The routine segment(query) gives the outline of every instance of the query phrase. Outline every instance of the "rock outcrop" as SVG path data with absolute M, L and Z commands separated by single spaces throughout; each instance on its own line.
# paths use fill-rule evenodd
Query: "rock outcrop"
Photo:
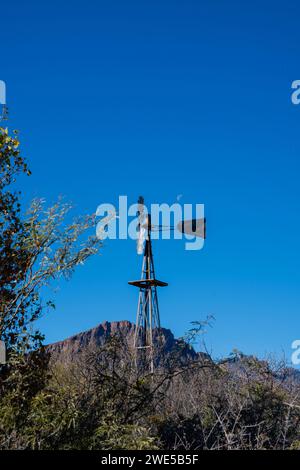
M 61 341 L 48 345 L 47 349 L 55 360 L 63 361 L 72 360 L 81 352 L 91 347 L 100 347 L 104 345 L 107 340 L 113 336 L 120 336 L 128 343 L 128 348 L 132 348 L 134 336 L 135 325 L 128 321 L 118 321 L 110 322 L 106 321 L 91 329 L 80 333 Z M 178 357 L 180 362 L 184 362 L 202 357 L 203 353 L 198 353 L 189 345 L 181 339 L 175 339 L 174 334 L 168 329 L 162 328 L 158 331 L 154 331 L 154 343 L 160 337 L 163 353 L 169 355 L 174 354 Z

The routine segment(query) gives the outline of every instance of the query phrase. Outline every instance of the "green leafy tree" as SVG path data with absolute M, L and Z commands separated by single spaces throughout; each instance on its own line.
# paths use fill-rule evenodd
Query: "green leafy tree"
M 48 209 L 43 200 L 34 200 L 26 213 L 21 211 L 20 193 L 15 190 L 15 183 L 19 174 L 31 175 L 27 165 L 20 153 L 17 134 L 9 135 L 8 130 L 0 127 L 0 339 L 5 341 L 8 353 L 8 364 L 0 366 L 0 448 L 28 448 L 27 439 L 24 431 L 36 402 L 41 395 L 49 377 L 48 365 L 49 357 L 42 345 L 43 335 L 34 329 L 35 322 L 42 314 L 45 308 L 53 306 L 52 300 L 43 304 L 41 297 L 41 289 L 61 277 L 69 278 L 76 267 L 98 251 L 101 243 L 95 236 L 86 236 L 86 232 L 94 226 L 94 216 L 80 217 L 67 223 L 71 206 L 60 200 Z
M 68 278 L 72 273 L 77 265 L 82 264 L 88 257 L 97 252 L 101 243 L 95 236 L 84 237 L 87 230 L 94 226 L 94 216 L 80 217 L 70 223 L 66 223 L 71 206 L 64 203 L 60 200 L 48 209 L 42 200 L 34 200 L 25 216 L 21 215 L 20 195 L 13 188 L 17 175 L 21 173 L 30 174 L 27 164 L 20 154 L 19 143 L 16 134 L 9 136 L 7 129 L 0 128 L 0 306 L 0 338 L 4 340 L 8 347 L 19 347 L 23 350 L 25 345 L 29 348 L 40 338 L 40 334 L 36 332 L 32 333 L 32 326 L 41 314 L 45 306 L 41 301 L 40 290 L 52 281 L 62 276 Z M 51 301 L 46 305 L 54 306 Z

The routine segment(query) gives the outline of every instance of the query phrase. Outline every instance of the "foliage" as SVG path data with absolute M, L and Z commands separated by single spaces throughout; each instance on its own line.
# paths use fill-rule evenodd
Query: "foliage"
M 39 383 L 24 398 L 23 414 L 18 412 L 19 402 L 15 402 L 16 396 L 23 396 L 18 386 L 0 400 L 0 424 L 0 448 L 15 449 L 151 449 L 156 449 L 155 438 L 150 433 L 150 429 L 142 417 L 145 411 L 149 413 L 153 405 L 154 397 L 150 384 L 132 375 L 131 367 L 124 363 L 120 366 L 119 354 L 123 350 L 117 341 L 113 339 L 98 351 L 86 351 L 76 364 L 51 364 L 49 370 L 51 374 L 46 376 L 46 381 Z M 24 376 L 20 382 L 22 387 L 27 383 Z M 35 374 L 42 369 L 33 369 Z M 30 383 L 34 383 L 32 376 Z M 141 403 L 146 404 L 142 408 Z
M 21 210 L 20 195 L 14 188 L 17 177 L 22 174 L 31 175 L 25 160 L 20 153 L 17 132 L 10 136 L 7 129 L 0 128 L 0 339 L 5 341 L 8 354 L 8 363 L 0 367 L 0 422 L 1 448 L 38 448 L 40 440 L 39 433 L 46 433 L 50 428 L 46 426 L 47 416 L 51 411 L 51 406 L 43 417 L 44 430 L 32 432 L 31 421 L 37 423 L 44 405 L 51 399 L 45 390 L 49 374 L 48 365 L 49 355 L 42 345 L 43 337 L 40 332 L 34 330 L 35 321 L 40 317 L 47 307 L 55 306 L 51 300 L 43 304 L 41 298 L 42 288 L 62 276 L 69 278 L 78 264 L 84 263 L 87 258 L 97 252 L 101 243 L 95 236 L 86 238 L 86 231 L 94 225 L 94 216 L 81 217 L 67 223 L 71 206 L 60 200 L 47 209 L 43 200 L 34 200 L 25 215 Z
M 86 231 L 94 225 L 94 216 L 88 216 L 75 219 L 68 224 L 65 222 L 71 207 L 60 200 L 49 208 L 45 208 L 45 203 L 41 200 L 34 200 L 24 217 L 21 213 L 20 194 L 11 189 L 17 177 L 21 172 L 30 175 L 26 162 L 20 154 L 18 141 L 15 135 L 10 138 L 7 129 L 0 128 L 0 299 L 0 336 L 10 348 L 29 348 L 40 336 L 38 332 L 32 332 L 32 326 L 42 313 L 45 306 L 41 301 L 41 289 L 52 281 L 62 276 L 69 277 L 77 265 L 83 264 L 86 259 L 98 251 L 101 242 L 93 235 L 86 240 L 82 238 Z M 53 306 L 53 302 L 49 301 L 47 306 Z
M 220 449 L 295 449 L 299 447 L 300 437 L 300 422 L 299 383 L 288 380 L 288 370 L 280 363 L 276 368 L 267 361 L 261 361 L 243 356 L 238 362 L 229 360 L 218 363 L 198 361 L 179 366 L 171 371 L 158 370 L 156 376 L 141 375 L 136 371 L 124 342 L 120 338 L 114 337 L 104 345 L 84 350 L 74 358 L 61 364 L 52 359 L 46 373 L 41 373 L 42 368 L 33 368 L 35 380 L 29 374 L 29 370 L 23 375 L 19 386 L 11 388 L 0 398 L 0 449 L 96 449 L 100 450 L 127 449 L 158 449 L 181 450 Z M 20 375 L 17 369 L 13 382 L 17 385 Z M 36 385 L 29 390 L 25 385 L 29 382 Z

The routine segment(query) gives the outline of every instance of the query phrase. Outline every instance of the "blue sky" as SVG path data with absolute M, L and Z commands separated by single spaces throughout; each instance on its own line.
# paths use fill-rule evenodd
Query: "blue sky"
M 204 203 L 208 224 L 208 237 L 203 251 L 187 252 L 181 242 L 156 241 L 153 246 L 158 277 L 169 282 L 169 287 L 160 292 L 161 323 L 180 337 L 190 326 L 190 322 L 213 314 L 216 320 L 205 339 L 214 356 L 228 355 L 233 348 L 262 356 L 269 352 L 291 356 L 291 341 L 300 338 L 299 241 L 300 237 L 299 206 L 300 107 L 291 104 L 291 82 L 299 78 L 300 2 L 236 1 L 86 1 L 16 2 L 1 4 L 1 58 L 0 79 L 6 81 L 10 114 L 9 127 L 21 130 L 22 150 L 29 160 L 33 175 L 21 182 L 26 204 L 32 197 L 43 196 L 51 204 L 60 193 L 75 204 L 74 214 L 93 212 L 102 201 L 116 203 L 119 195 L 126 195 L 132 203 L 142 193 L 147 202 L 175 202 L 178 194 L 182 194 L 182 203 Z M 106 241 L 101 254 L 79 269 L 70 282 L 60 282 L 58 292 L 51 292 L 57 310 L 39 322 L 48 342 L 62 339 L 106 320 L 135 320 L 137 293 L 126 281 L 139 277 L 141 259 L 135 253 L 135 241 Z

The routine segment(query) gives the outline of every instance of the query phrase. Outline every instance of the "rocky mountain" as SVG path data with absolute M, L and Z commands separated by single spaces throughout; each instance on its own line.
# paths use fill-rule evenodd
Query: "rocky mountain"
M 48 345 L 47 349 L 50 353 L 53 360 L 59 362 L 63 362 L 74 361 L 80 353 L 86 351 L 90 348 L 102 347 L 109 339 L 116 336 L 122 339 L 128 349 L 132 351 L 134 338 L 135 324 L 126 320 L 110 322 L 105 321 L 93 328 L 75 335 L 62 341 Z M 160 350 L 164 358 L 176 358 L 176 363 L 185 364 L 190 361 L 199 360 L 211 360 L 210 356 L 204 353 L 197 352 L 188 344 L 182 339 L 176 339 L 170 329 L 161 328 L 159 331 L 154 331 L 154 344 L 158 341 L 159 335 L 160 346 Z M 258 359 L 253 356 L 246 356 L 242 354 L 239 356 L 221 360 L 222 367 L 235 377 L 241 379 L 247 377 L 257 378 L 264 371 L 269 370 L 268 362 Z M 287 382 L 300 383 L 300 371 L 290 367 L 285 366 L 277 370 L 273 370 L 272 374 L 275 380 L 287 383 Z
M 62 341 L 48 345 L 47 349 L 55 360 L 64 362 L 68 360 L 72 361 L 76 355 L 90 347 L 100 347 L 104 345 L 107 340 L 113 336 L 121 337 L 128 344 L 128 348 L 132 348 L 133 344 L 135 326 L 132 322 L 126 321 L 118 321 L 110 322 L 106 321 L 91 329 L 77 334 Z M 203 357 L 203 353 L 198 353 L 189 345 L 181 339 L 176 339 L 173 334 L 169 329 L 162 328 L 158 331 L 154 331 L 154 342 L 156 342 L 159 335 L 162 346 L 163 353 L 167 355 L 176 354 L 181 363 Z

